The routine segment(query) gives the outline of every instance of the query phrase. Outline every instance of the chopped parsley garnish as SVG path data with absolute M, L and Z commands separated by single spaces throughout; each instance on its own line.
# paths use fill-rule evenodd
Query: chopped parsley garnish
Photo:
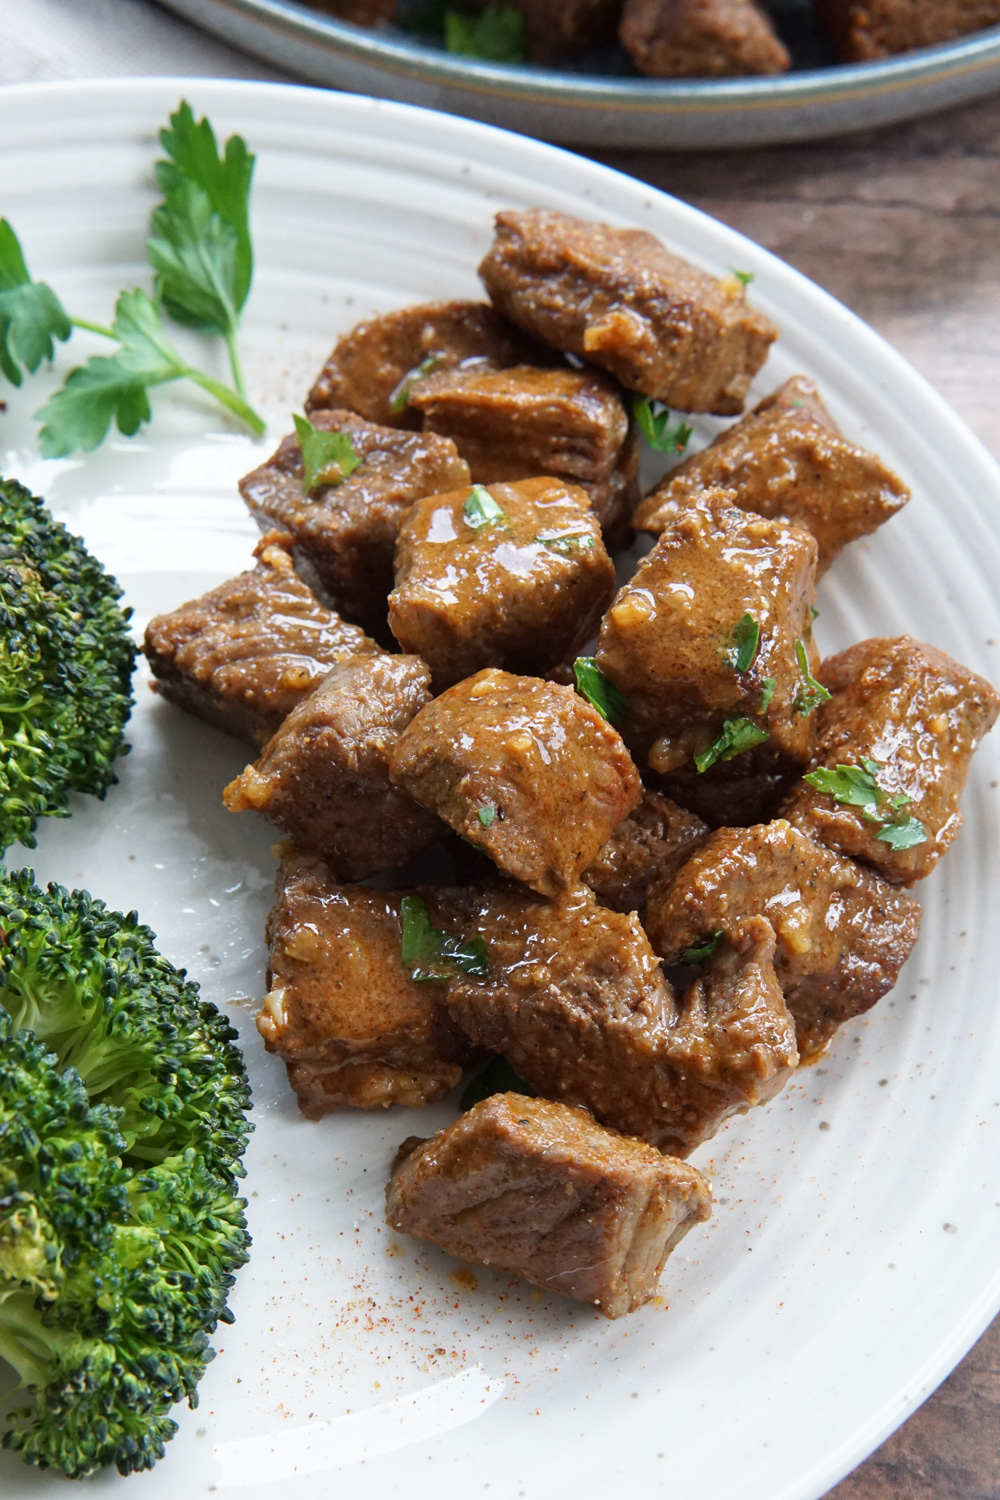
M 693 426 L 681 421 L 670 427 L 670 412 L 659 403 L 637 394 L 632 395 L 632 411 L 640 430 L 651 448 L 658 452 L 673 455 L 683 454 L 693 434 Z
M 732 268 L 732 273 L 735 278 L 741 282 L 744 287 L 748 286 L 755 280 L 755 274 Z
M 449 52 L 487 61 L 506 63 L 519 63 L 524 61 L 524 18 L 522 12 L 516 8 L 499 4 L 489 4 L 479 16 L 472 16 L 456 10 L 446 10 L 444 18 L 445 45 Z
M 815 605 L 810 605 L 810 613 L 812 621 L 815 621 L 820 615 L 820 611 Z M 795 405 L 802 405 L 803 403 L 799 402 Z
M 628 708 L 627 700 L 613 684 L 603 675 L 594 657 L 579 657 L 574 662 L 573 667 L 577 690 L 608 722 L 615 723 L 624 718 Z
M 701 944 L 692 946 L 683 951 L 679 956 L 679 961 L 684 964 L 691 965 L 698 965 L 702 963 L 714 954 L 726 939 L 723 930 L 716 930 Z
M 811 674 L 807 652 L 804 641 L 800 638 L 795 641 L 795 651 L 802 681 L 797 691 L 794 703 L 795 712 L 804 717 L 810 716 L 819 705 L 830 700 L 832 694 Z
M 466 522 L 473 530 L 488 525 L 507 525 L 507 518 L 505 512 L 485 487 L 476 485 L 471 490 L 463 506 L 463 514 Z
M 845 805 L 858 807 L 864 820 L 882 824 L 874 837 L 896 850 L 904 850 L 927 841 L 928 836 L 923 824 L 915 817 L 902 817 L 901 812 L 913 801 L 906 793 L 888 794 L 877 780 L 878 774 L 884 767 L 870 758 L 860 757 L 860 767 L 839 764 L 834 767 L 820 767 L 802 778 L 815 789 Z M 883 814 L 886 808 L 894 815 L 887 818 Z
M 445 982 L 463 974 L 476 978 L 486 978 L 489 968 L 488 953 L 483 939 L 479 935 L 466 941 L 454 935 L 445 933 L 432 925 L 426 902 L 419 896 L 405 896 L 401 902 L 402 933 L 401 952 L 402 962 L 414 982 Z
M 593 551 L 595 547 L 595 538 L 591 532 L 577 532 L 553 536 L 541 536 L 537 539 L 549 550 L 561 555 L 570 556 L 577 551 Z
M 55 293 L 44 283 L 32 281 L 18 240 L 9 222 L 0 218 L 0 371 L 15 386 L 21 385 L 23 372 L 34 373 L 43 360 L 51 360 L 54 353 L 53 339 L 66 340 L 72 332 L 71 322 Z
M 747 718 L 728 718 L 724 722 L 722 731 L 715 741 L 703 751 L 693 756 L 697 771 L 702 774 L 717 762 L 730 760 L 764 742 L 769 738 L 769 734 Z
M 505 1058 L 499 1055 L 491 1060 L 487 1065 L 469 1084 L 461 1096 L 460 1107 L 463 1111 L 470 1109 L 479 1102 L 498 1093 L 511 1092 L 534 1098 L 535 1092 L 520 1077 Z
M 723 651 L 724 657 L 735 672 L 744 673 L 751 667 L 758 653 L 761 633 L 759 622 L 748 612 L 743 615 L 734 628 Z
M 477 809 L 477 816 L 482 828 L 487 829 L 491 827 L 496 817 L 496 809 L 490 805 L 483 805 Z
M 317 488 L 339 484 L 361 464 L 362 460 L 355 450 L 349 438 L 343 433 L 318 429 L 306 418 L 295 414 L 293 419 L 301 450 L 303 463 L 302 487 L 305 494 L 312 494 Z
M 762 684 L 762 689 L 760 711 L 761 715 L 766 714 L 770 706 L 773 699 L 775 688 L 775 683 L 773 678 L 769 677 L 764 677 Z
M 399 415 L 408 407 L 412 390 L 424 378 L 438 369 L 442 361 L 442 356 L 437 353 L 429 353 L 419 364 L 408 371 L 395 386 L 389 398 L 389 409 L 394 414 Z

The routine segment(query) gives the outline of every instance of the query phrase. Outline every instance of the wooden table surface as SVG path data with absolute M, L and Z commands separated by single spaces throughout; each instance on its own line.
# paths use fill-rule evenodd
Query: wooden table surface
M 902 352 L 948 400 L 1000 461 L 1000 103 L 997 99 L 880 132 L 803 145 L 738 152 L 683 154 L 617 151 L 594 157 L 696 205 L 773 250 L 848 305 Z M 70 77 L 172 74 L 280 79 L 282 75 L 202 34 L 144 0 L 0 0 L 0 83 Z M 827 1500 L 1000 1500 L 1000 1318 L 942 1386 L 876 1453 L 831 1492 Z

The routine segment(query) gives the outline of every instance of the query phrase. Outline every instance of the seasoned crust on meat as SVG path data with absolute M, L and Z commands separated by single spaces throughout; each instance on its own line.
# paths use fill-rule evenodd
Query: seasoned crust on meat
M 709 1185 L 696 1169 L 645 1144 L 600 1127 L 585 1110 L 515 1094 L 499 1094 L 485 1100 L 429 1140 L 407 1140 L 387 1190 L 387 1221 L 393 1228 L 432 1242 L 463 1260 L 518 1274 L 536 1285 L 591 1304 L 612 1319 L 628 1313 L 652 1298 L 667 1257 L 688 1230 L 711 1215 Z
M 499 213 L 495 241 L 479 272 L 497 309 L 533 336 L 611 371 L 624 385 L 682 410 L 734 415 L 742 411 L 744 397 L 778 330 L 746 302 L 745 289 L 736 277 L 723 283 L 672 254 L 649 232 L 589 223 L 552 210 Z
M 783 517 L 809 530 L 818 543 L 818 575 L 824 572 L 847 543 L 874 531 L 908 502 L 910 491 L 878 458 L 846 440 L 835 426 L 812 381 L 796 375 L 759 403 L 753 411 L 718 436 L 708 447 L 681 461 L 641 503 L 634 517 L 635 528 L 657 535 L 685 508 L 713 488 L 729 489 L 736 507 L 768 517 Z
M 716 77 L 778 74 L 789 70 L 791 57 L 778 37 L 769 16 L 755 0 L 626 0 L 619 36 L 623 46 L 643 73 L 663 77 Z
M 357 881 L 412 859 L 444 831 L 440 822 L 390 782 L 388 767 L 389 751 L 404 728 L 430 699 L 430 673 L 419 657 L 379 655 L 340 662 L 283 722 L 258 759 L 226 788 L 222 799 L 231 812 L 252 810 L 266 815 L 302 850 L 321 854 L 339 879 Z
M 660 794 L 647 788 L 640 803 L 619 825 L 582 876 L 582 880 L 593 889 L 601 904 L 617 912 L 644 911 L 647 889 L 654 881 L 658 884 L 671 877 L 708 837 L 708 829 L 700 819 Z
M 360 630 L 323 605 L 296 573 L 288 550 L 294 539 L 282 533 L 268 533 L 256 547 L 257 566 L 168 614 L 154 617 L 146 628 L 144 650 L 154 675 L 156 690 L 164 697 L 222 729 L 254 743 L 264 742 L 299 702 L 310 694 L 333 665 L 347 657 L 378 654 L 381 648 Z
M 1000 22 L 1000 0 L 865 0 L 864 5 L 855 0 L 820 0 L 819 11 L 841 58 L 846 61 L 867 61 L 945 42 Z

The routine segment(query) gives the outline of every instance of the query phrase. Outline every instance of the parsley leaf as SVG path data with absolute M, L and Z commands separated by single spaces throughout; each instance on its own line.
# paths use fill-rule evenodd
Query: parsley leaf
M 574 662 L 573 667 L 577 690 L 606 720 L 614 724 L 624 717 L 628 709 L 627 701 L 617 688 L 603 675 L 594 657 L 579 657 Z
M 514 1070 L 504 1057 L 497 1055 L 487 1065 L 469 1084 L 461 1096 L 460 1107 L 464 1112 L 481 1101 L 498 1093 L 508 1092 L 521 1094 L 528 1097 L 535 1097 L 535 1093 Z
M 728 761 L 766 741 L 770 737 L 767 732 L 746 718 L 728 718 L 724 722 L 722 731 L 715 741 L 703 751 L 693 756 L 697 771 L 702 774 L 718 761 Z
M 566 556 L 571 556 L 578 551 L 591 552 L 595 547 L 595 539 L 591 532 L 574 532 L 551 536 L 539 536 L 537 540 L 549 550 L 559 555 Z
M 488 61 L 506 63 L 519 63 L 524 61 L 524 17 L 519 9 L 499 4 L 489 4 L 479 16 L 470 16 L 455 10 L 447 10 L 444 17 L 445 45 L 449 52 Z
M 437 353 L 430 353 L 417 365 L 404 374 L 391 393 L 389 399 L 389 409 L 394 414 L 399 415 L 408 407 L 412 390 L 422 379 L 436 370 L 442 362 L 442 356 Z
M 725 940 L 725 933 L 721 930 L 716 930 L 702 944 L 689 947 L 679 955 L 679 961 L 684 964 L 691 965 L 697 965 L 702 963 L 714 954 Z
M 822 767 L 805 775 L 803 779 L 817 790 L 826 794 L 843 804 L 860 808 L 862 817 L 871 822 L 881 822 L 882 826 L 874 836 L 896 850 L 904 850 L 927 840 L 928 836 L 923 824 L 915 817 L 903 818 L 898 814 L 913 801 L 906 793 L 888 794 L 876 779 L 883 767 L 872 759 L 860 756 L 861 767 L 838 765 L 834 768 Z M 895 816 L 884 820 L 879 806 L 886 803 Z
M 653 402 L 637 393 L 632 395 L 632 411 L 639 428 L 651 448 L 662 453 L 676 455 L 683 454 L 693 434 L 693 426 L 682 421 L 670 427 L 670 412 L 658 402 Z M 654 406 L 661 408 L 654 413 Z
M 462 973 L 475 978 L 487 978 L 489 967 L 488 951 L 481 935 L 465 941 L 433 927 L 425 900 L 417 896 L 406 896 L 401 901 L 402 936 L 401 947 L 402 964 L 409 970 L 411 979 L 416 982 L 445 982 Z
M 72 332 L 70 319 L 53 291 L 44 283 L 32 281 L 18 240 L 11 225 L 5 220 L 0 220 L 0 370 L 13 385 L 20 386 L 24 369 L 33 374 L 43 360 L 51 360 L 54 352 L 53 339 L 66 340 Z
M 748 286 L 754 281 L 755 277 L 754 273 L 739 270 L 731 267 L 733 276 L 743 284 L 744 288 Z
M 928 835 L 922 823 L 913 816 L 903 821 L 886 824 L 875 836 L 877 840 L 885 842 L 894 850 L 902 851 L 927 841 Z
M 797 691 L 793 706 L 796 713 L 804 717 L 810 716 L 819 705 L 830 700 L 832 694 L 811 674 L 807 651 L 803 640 L 800 638 L 795 641 L 795 651 L 802 681 Z
M 303 468 L 302 489 L 307 496 L 320 487 L 339 484 L 361 464 L 362 460 L 345 434 L 335 431 L 318 429 L 305 417 L 295 414 L 293 418 L 302 454 Z
M 773 678 L 769 677 L 764 677 L 762 684 L 762 690 L 760 710 L 760 714 L 763 715 L 767 713 L 773 699 L 775 688 L 775 682 Z
M 463 513 L 466 523 L 475 530 L 487 525 L 506 525 L 507 519 L 506 514 L 487 489 L 476 484 L 471 490 L 463 506 Z
M 760 623 L 748 612 L 743 615 L 734 628 L 722 655 L 735 672 L 744 673 L 751 667 L 758 653 L 760 638 Z
M 496 809 L 490 805 L 483 805 L 477 809 L 478 820 L 483 828 L 487 829 L 491 827 L 496 817 Z

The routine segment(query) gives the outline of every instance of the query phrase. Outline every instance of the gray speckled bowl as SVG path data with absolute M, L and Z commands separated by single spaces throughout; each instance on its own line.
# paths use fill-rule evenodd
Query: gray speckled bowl
M 1000 90 L 1000 26 L 976 33 L 958 41 L 873 63 L 802 67 L 782 77 L 723 80 L 657 80 L 624 75 L 491 64 L 449 54 L 395 29 L 369 30 L 339 21 L 288 0 L 160 0 L 176 12 L 238 46 L 312 82 L 441 109 L 549 140 L 599 147 L 628 146 L 681 149 L 762 145 L 842 133 L 912 118 Z

